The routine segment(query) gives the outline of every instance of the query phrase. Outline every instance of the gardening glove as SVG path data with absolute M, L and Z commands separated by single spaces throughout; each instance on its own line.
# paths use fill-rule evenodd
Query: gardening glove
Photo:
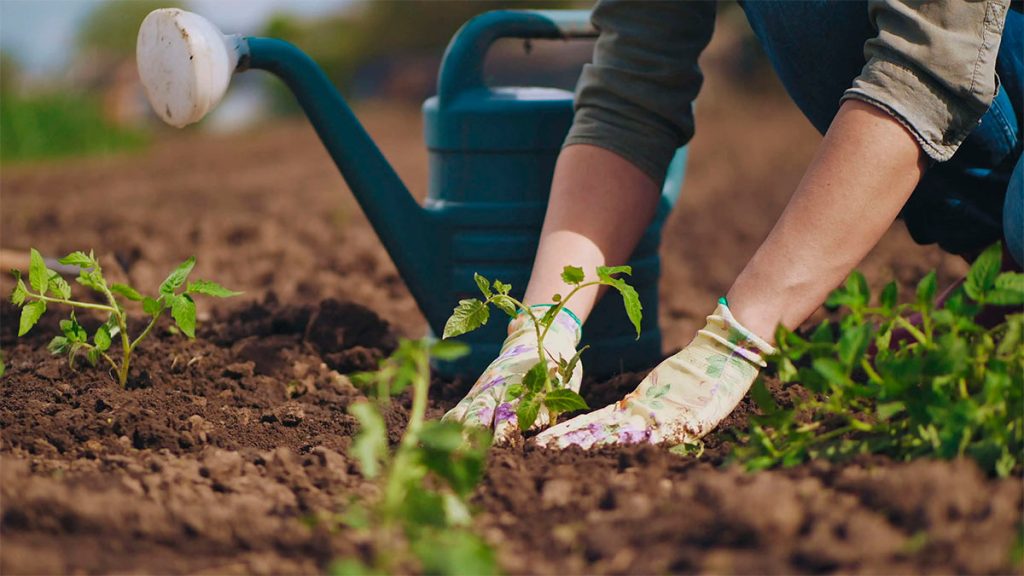
M 734 409 L 753 383 L 760 368 L 765 366 L 764 356 L 774 353 L 772 346 L 739 324 L 730 312 L 724 297 L 705 325 L 688 346 L 656 367 L 640 384 L 637 389 L 618 402 L 591 413 L 579 416 L 549 429 L 536 437 L 537 444 L 553 448 L 564 448 L 575 444 L 585 449 L 601 445 L 642 443 L 693 443 L 711 431 Z
M 508 400 L 505 393 L 512 384 L 520 384 L 527 371 L 538 362 L 537 338 L 532 317 L 521 311 L 509 324 L 507 337 L 498 356 L 481 375 L 464 399 L 443 417 L 442 421 L 458 421 L 470 426 L 494 428 L 494 443 L 506 442 L 517 428 L 518 422 L 516 411 L 518 400 Z M 557 367 L 557 361 L 562 358 L 568 360 L 573 357 L 581 337 L 581 323 L 568 309 L 563 308 L 552 322 L 544 340 L 545 353 L 550 369 Z M 582 378 L 582 365 L 578 362 L 566 387 L 578 393 Z M 548 422 L 548 412 L 543 406 L 533 428 L 539 427 Z M 539 314 L 550 305 L 535 305 L 530 308 L 541 309 Z

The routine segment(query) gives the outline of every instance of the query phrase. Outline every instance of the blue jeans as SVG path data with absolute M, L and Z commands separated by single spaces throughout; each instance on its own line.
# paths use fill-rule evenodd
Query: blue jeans
M 946 251 L 971 257 L 997 240 L 1003 240 L 1018 264 L 1024 264 L 1024 161 L 1021 154 L 1024 101 L 1024 14 L 1011 10 L 1007 16 L 996 67 L 1002 85 L 990 109 L 950 160 L 930 167 L 900 214 L 915 241 L 922 244 L 937 243 Z M 756 1 L 743 3 L 745 13 L 789 95 L 817 129 L 824 134 L 838 110 L 840 98 L 864 65 L 863 43 L 877 35 L 868 18 L 865 1 L 826 2 L 822 1 Z

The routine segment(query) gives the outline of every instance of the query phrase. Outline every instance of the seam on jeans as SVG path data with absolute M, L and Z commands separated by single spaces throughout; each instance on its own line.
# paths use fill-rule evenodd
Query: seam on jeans
M 993 99 L 993 103 L 990 108 L 994 115 L 993 121 L 996 121 L 998 128 L 1004 137 L 1004 141 L 1008 148 L 1012 149 L 1016 147 L 1017 143 L 1015 136 L 1010 128 L 1007 119 L 1000 106 L 997 105 L 998 93 L 997 94 L 997 98 Z

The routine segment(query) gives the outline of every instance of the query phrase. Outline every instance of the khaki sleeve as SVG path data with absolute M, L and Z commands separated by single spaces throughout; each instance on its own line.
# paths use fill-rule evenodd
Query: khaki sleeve
M 995 65 L 1009 0 L 942 0 L 927 2 L 904 0 L 869 0 L 869 16 L 879 35 L 865 43 L 864 52 L 867 63 L 842 98 L 866 101 L 884 109 L 911 131 L 926 154 L 935 161 L 946 161 L 951 157 L 987 111 L 998 89 Z
M 636 165 L 656 182 L 662 183 L 675 150 L 689 141 L 694 131 L 692 104 L 702 83 L 702 76 L 697 64 L 698 57 L 708 42 L 714 27 L 715 3 L 709 2 L 601 0 L 593 11 L 592 22 L 600 32 L 595 48 L 593 62 L 584 68 L 577 86 L 575 120 L 564 145 L 591 144 L 610 150 Z

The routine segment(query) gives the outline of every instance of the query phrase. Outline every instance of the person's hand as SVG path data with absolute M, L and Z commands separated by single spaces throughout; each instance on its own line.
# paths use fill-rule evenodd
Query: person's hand
M 518 400 L 511 400 L 506 397 L 507 387 L 520 383 L 527 371 L 539 361 L 536 332 L 530 315 L 521 312 L 509 325 L 507 337 L 498 356 L 482 374 L 466 396 L 441 419 L 445 421 L 458 421 L 470 426 L 493 428 L 495 444 L 507 441 L 517 427 L 518 420 L 516 414 Z M 545 356 L 550 367 L 556 367 L 559 359 L 570 360 L 574 355 L 581 336 L 580 323 L 564 308 L 554 319 L 544 339 Z M 578 362 L 566 387 L 578 393 L 582 378 L 582 364 Z M 547 410 L 543 406 L 533 428 L 539 428 L 548 422 Z
M 585 448 L 601 445 L 647 443 L 693 443 L 711 431 L 734 409 L 753 383 L 760 368 L 766 366 L 763 357 L 774 352 L 772 346 L 740 325 L 733 317 L 723 299 L 704 327 L 688 346 L 656 367 L 640 384 L 636 390 L 618 402 L 591 413 L 579 416 L 549 429 L 536 437 L 536 442 L 543 446 L 559 449 L 575 445 Z

